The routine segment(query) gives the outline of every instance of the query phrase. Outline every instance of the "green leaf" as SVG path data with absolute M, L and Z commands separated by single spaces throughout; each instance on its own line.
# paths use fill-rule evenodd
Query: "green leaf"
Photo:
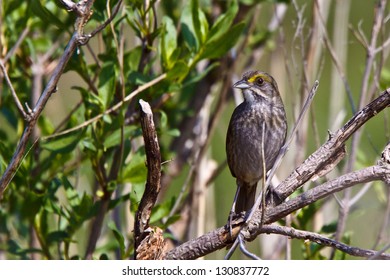
M 166 131 L 165 131 L 167 135 L 174 137 L 179 137 L 181 134 L 179 129 L 171 129 Z
M 183 87 L 189 86 L 190 85 L 196 83 L 204 78 L 212 69 L 216 68 L 219 64 L 219 62 L 215 62 L 211 64 L 207 66 L 207 68 L 200 73 L 198 73 L 189 79 L 184 82 Z
M 141 85 L 146 83 L 150 81 L 150 78 L 146 75 L 143 74 L 139 72 L 131 72 L 128 77 L 128 81 L 135 85 Z
M 151 224 L 155 223 L 160 220 L 164 217 L 168 216 L 170 209 L 168 205 L 164 204 L 157 204 L 153 209 L 150 221 Z
M 145 154 L 139 150 L 132 156 L 130 162 L 126 164 L 123 170 L 123 179 L 125 182 L 136 183 L 144 183 L 146 180 L 147 173 L 147 169 L 145 161 Z
M 168 123 L 168 119 L 167 114 L 163 111 L 161 110 L 159 111 L 161 115 L 160 120 L 161 129 L 165 129 L 166 128 Z
M 77 191 L 69 181 L 67 177 L 65 176 L 64 175 L 61 179 L 65 189 L 66 196 L 68 200 L 70 206 L 73 208 L 79 205 L 80 203 L 80 199 L 79 194 Z
M 108 107 L 114 95 L 115 84 L 116 76 L 115 69 L 115 65 L 111 62 L 110 61 L 105 63 L 102 67 L 102 69 L 99 76 L 99 83 L 98 87 L 99 95 L 102 99 L 105 107 L 106 109 Z
M 208 36 L 207 41 L 210 42 L 217 39 L 224 34 L 230 30 L 231 26 L 236 15 L 238 11 L 238 6 L 237 1 L 232 1 L 232 2 L 228 10 L 225 14 L 220 15 L 213 25 L 208 34 Z
M 155 223 L 162 219 L 164 217 L 168 216 L 175 202 L 175 198 L 174 197 L 171 199 L 166 201 L 161 204 L 158 204 L 153 208 L 151 216 L 150 221 L 151 224 Z
M 173 66 L 175 61 L 173 56 L 172 55 L 175 51 L 177 47 L 177 33 L 172 19 L 166 16 L 164 16 L 162 20 L 163 26 L 163 33 L 161 39 L 161 46 L 160 44 L 161 51 L 162 61 L 166 68 L 169 69 Z
M 181 81 L 188 75 L 189 69 L 188 64 L 183 61 L 177 61 L 174 66 L 167 74 L 167 79 L 172 80 L 176 80 Z
M 79 142 L 82 136 L 84 131 L 82 130 L 83 131 L 78 131 L 74 132 L 54 138 L 55 139 L 50 139 L 41 143 L 41 148 L 57 153 L 68 153 L 74 150 L 77 145 Z
M 50 26 L 50 25 L 54 25 L 58 27 L 61 30 L 67 30 L 67 26 L 63 24 L 63 22 L 55 15 L 49 11 L 46 7 L 42 6 L 41 1 L 34 1 L 28 6 L 30 7 L 32 12 L 37 16 L 45 23 Z
M 193 25 L 198 42 L 201 46 L 205 42 L 208 31 L 209 26 L 205 15 L 201 9 L 199 8 L 199 4 L 198 0 L 192 0 L 191 3 L 191 10 Z
M 204 49 L 199 59 L 200 60 L 206 58 L 212 59 L 213 58 L 218 58 L 222 56 L 228 52 L 236 43 L 242 32 L 245 27 L 245 23 L 239 23 L 234 26 L 227 32 L 221 36 L 217 39 L 210 41 L 206 42 Z
M 181 218 L 181 215 L 180 214 L 176 214 L 174 215 L 173 215 L 170 217 L 168 219 L 165 223 L 164 225 L 164 229 L 173 224 Z
M 125 72 L 127 73 L 131 71 L 137 71 L 138 69 L 142 54 L 142 48 L 141 46 L 137 46 L 130 51 L 125 54 L 124 59 L 124 64 Z
M 198 49 L 198 44 L 194 30 L 192 22 L 191 9 L 187 6 L 186 6 L 183 11 L 181 15 L 181 31 L 185 42 L 188 47 L 191 51 L 194 51 Z
M 49 233 L 46 238 L 46 242 L 49 244 L 54 243 L 58 243 L 70 238 L 67 232 L 66 231 L 58 230 L 59 231 L 54 231 Z
M 84 149 L 89 150 L 93 152 L 97 152 L 97 149 L 94 143 L 94 141 L 90 138 L 87 138 L 83 139 L 81 143 L 84 148 Z
M 125 255 L 126 249 L 125 243 L 125 239 L 121 233 L 118 230 L 115 224 L 112 222 L 113 223 L 109 223 L 108 226 L 112 231 L 116 240 L 117 240 L 120 250 L 120 255 L 122 259 Z
M 108 135 L 105 139 L 103 144 L 106 149 L 119 145 L 121 141 L 121 137 L 122 133 L 121 129 L 118 129 Z M 136 132 L 137 128 L 136 126 L 127 126 L 125 127 L 124 128 L 123 135 L 123 139 L 127 139 L 131 137 Z

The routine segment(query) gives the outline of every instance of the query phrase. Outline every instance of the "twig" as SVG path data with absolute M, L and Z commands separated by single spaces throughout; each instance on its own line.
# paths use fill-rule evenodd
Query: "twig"
M 225 260 L 229 260 L 235 251 L 240 242 L 239 238 L 236 238 L 234 241 L 233 245 L 232 245 L 227 253 L 224 258 Z
M 344 72 L 341 62 L 340 62 L 336 53 L 332 46 L 326 30 L 324 21 L 320 12 L 319 13 L 321 20 L 322 18 L 321 22 L 323 27 L 323 36 L 322 38 L 325 44 L 325 46 L 329 52 L 330 55 L 334 65 L 339 73 L 341 79 L 342 79 L 349 100 L 350 106 L 351 104 L 352 113 L 356 113 L 355 103 L 354 105 L 353 95 L 350 87 L 345 73 Z
M 360 200 L 363 196 L 370 188 L 372 184 L 371 182 L 366 184 L 359 190 L 360 191 L 349 200 L 349 204 L 350 208 L 352 206 Z
M 286 142 L 281 149 L 277 157 L 273 166 L 267 175 L 267 179 L 265 185 L 266 190 L 270 184 L 273 177 L 277 169 L 280 165 L 284 156 L 288 150 L 288 148 L 296 134 L 297 129 L 298 129 L 305 114 L 309 108 L 312 101 L 320 83 L 316 80 L 304 104 L 296 122 L 291 132 L 289 137 Z M 247 218 L 247 222 L 249 222 L 255 212 L 259 208 L 261 201 L 261 196 L 259 196 L 251 210 L 251 211 Z
M 365 68 L 363 76 L 359 100 L 358 109 L 362 108 L 366 101 L 368 93 L 368 87 L 369 81 L 373 67 L 375 56 L 375 50 L 380 29 L 383 25 L 384 13 L 386 6 L 386 0 L 380 0 L 375 10 L 374 24 L 372 28 L 370 44 L 368 46 L 366 50 L 367 51 Z M 349 201 L 351 196 L 350 190 L 347 190 L 344 194 L 343 201 L 344 207 L 339 208 L 339 214 L 336 233 L 335 238 L 337 241 L 341 239 L 342 235 L 344 232 L 347 221 L 349 214 L 350 205 Z M 356 161 L 357 151 L 361 136 L 361 132 L 357 131 L 352 137 L 350 152 L 349 158 L 346 167 L 346 172 L 350 172 L 353 168 Z M 332 255 L 333 258 L 334 252 L 333 250 Z
M 33 110 L 29 113 L 28 124 L 27 124 L 12 158 L 0 180 L 0 200 L 1 200 L 3 193 L 15 174 L 20 164 L 36 123 L 51 96 L 56 90 L 58 82 L 64 71 L 65 67 L 79 45 L 82 41 L 83 37 L 83 28 L 89 19 L 91 8 L 94 2 L 93 0 L 88 0 L 80 2 L 84 11 L 83 16 L 76 17 L 75 28 L 76 29 L 67 45 L 63 55 L 62 56 L 52 74 L 45 88 Z M 22 108 L 18 105 L 19 110 Z
M 379 252 L 372 250 L 361 249 L 361 248 L 350 246 L 340 242 L 331 239 L 316 233 L 305 231 L 299 230 L 289 227 L 274 225 L 265 225 L 261 230 L 262 233 L 272 234 L 271 233 L 288 236 L 288 237 L 298 239 L 309 240 L 318 244 L 321 245 L 335 248 L 348 254 L 348 255 L 367 258 L 372 257 L 376 257 L 384 259 L 390 259 L 390 254 L 385 254 L 379 250 Z
M 166 78 L 166 74 L 162 74 L 151 81 L 141 86 L 132 92 L 121 101 L 116 104 L 102 113 L 86 121 L 79 125 L 74 127 L 55 134 L 45 137 L 42 138 L 42 140 L 48 140 L 52 138 L 58 137 L 76 131 L 85 127 L 91 124 L 105 116 L 117 110 L 122 107 L 125 103 L 131 101 L 135 96 L 154 85 L 158 83 L 162 80 Z
M 135 216 L 134 232 L 135 244 L 135 250 L 139 245 L 144 237 L 145 230 L 149 227 L 149 222 L 152 209 L 157 199 L 161 186 L 160 182 L 161 178 L 161 160 L 160 149 L 154 124 L 152 111 L 149 104 L 141 99 L 139 102 L 141 109 L 141 123 L 145 147 L 147 166 L 148 167 L 147 180 L 144 193 Z
M 22 43 L 24 39 L 28 34 L 30 30 L 29 31 L 29 27 L 25 27 L 25 28 L 19 37 L 15 44 L 11 49 L 6 55 L 3 60 L 3 62 L 5 65 L 8 61 L 19 47 L 21 43 Z
M 19 99 L 15 90 L 9 77 L 6 69 L 4 64 L 2 60 L 0 60 L 0 67 L 2 71 L 4 77 L 9 87 L 13 97 L 15 103 L 19 112 L 25 121 L 29 120 L 29 115 L 25 112 L 23 107 Z M 0 193 L 0 198 L 1 196 L 1 191 Z
M 381 256 L 382 258 L 384 252 L 388 250 L 390 248 L 390 244 L 387 245 L 379 251 L 377 251 L 374 255 L 369 258 L 371 260 L 377 259 L 381 259 Z
M 314 177 L 319 177 L 325 175 L 324 173 L 317 174 L 318 171 L 324 170 L 324 165 L 331 166 L 337 164 L 341 159 L 344 154 L 344 143 L 365 123 L 370 119 L 388 106 L 390 105 L 390 89 L 383 91 L 380 96 L 367 105 L 353 116 L 344 126 L 331 135 L 328 141 L 312 154 L 298 167 L 274 190 L 274 194 L 282 201 L 290 195 L 300 186 Z M 325 171 L 329 172 L 331 168 L 327 168 Z
M 111 23 L 117 14 L 122 4 L 123 0 L 119 0 L 114 9 L 112 13 L 106 21 L 94 30 L 88 35 L 86 36 L 90 38 L 94 36 L 101 31 L 107 26 Z

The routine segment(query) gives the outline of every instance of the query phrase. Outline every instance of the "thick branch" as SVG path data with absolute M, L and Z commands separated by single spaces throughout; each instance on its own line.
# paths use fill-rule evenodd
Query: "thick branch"
M 346 174 L 327 182 L 307 191 L 300 195 L 273 208 L 267 209 L 265 216 L 266 223 L 271 223 L 276 221 L 295 211 L 313 203 L 332 194 L 361 183 L 363 183 L 380 180 L 386 183 L 390 181 L 390 171 L 388 167 L 376 165 Z
M 312 189 L 294 198 L 275 207 L 268 207 L 263 218 L 263 224 L 270 224 L 275 222 L 293 212 L 332 194 L 357 184 L 371 181 L 380 180 L 386 183 L 390 181 L 390 171 L 388 166 L 376 165 L 357 171 L 346 174 Z M 221 227 L 198 238 L 189 241 L 168 252 L 166 256 L 167 259 L 194 259 L 208 254 L 231 244 L 227 227 Z M 263 233 L 261 225 L 261 208 L 255 214 L 248 227 L 244 230 L 247 240 L 254 240 L 259 234 Z M 237 221 L 233 229 L 233 236 L 237 234 L 243 225 L 242 222 Z
M 136 249 L 144 237 L 145 230 L 148 228 L 152 209 L 156 202 L 161 186 L 160 182 L 161 178 L 161 160 L 160 149 L 154 124 L 152 111 L 150 105 L 146 102 L 140 99 L 141 115 L 141 124 L 143 133 L 148 171 L 146 184 L 144 193 L 135 216 L 134 235 L 135 233 L 135 247 Z

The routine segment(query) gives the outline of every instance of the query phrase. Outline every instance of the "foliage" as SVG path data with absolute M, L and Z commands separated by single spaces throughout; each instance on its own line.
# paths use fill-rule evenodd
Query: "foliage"
M 251 27 L 257 7 L 263 5 L 272 11 L 274 3 L 290 1 L 182 1 L 147 1 L 127 0 L 110 24 L 74 53 L 64 72 L 57 91 L 49 102 L 34 131 L 23 160 L 0 202 L 0 255 L 10 259 L 84 259 L 89 246 L 97 246 L 93 253 L 94 259 L 127 259 L 133 255 L 132 220 L 144 189 L 147 169 L 138 112 L 138 100 L 141 98 L 151 103 L 158 131 L 163 160 L 169 162 L 163 166 L 164 175 L 173 173 L 168 167 L 170 159 L 183 157 L 178 173 L 171 176 L 166 193 L 155 207 L 151 219 L 152 224 L 165 229 L 181 220 L 181 208 L 171 213 L 173 208 L 191 202 L 191 191 L 186 190 L 183 200 L 178 200 L 181 184 L 198 151 L 186 150 L 185 137 L 194 132 L 195 122 L 186 122 L 200 111 L 197 101 L 205 102 L 206 96 L 216 96 L 221 85 L 241 47 L 250 56 L 257 48 L 274 45 L 273 31 L 261 26 Z M 13 53 L 6 62 L 6 69 L 21 103 L 33 108 L 74 31 L 75 14 L 66 11 L 59 1 L 29 1 L 10 0 L 2 1 L 0 47 L 2 60 L 7 53 Z M 1 75 L 0 94 L 0 176 L 4 172 L 13 155 L 26 124 L 17 109 L 10 88 Z M 93 7 L 93 14 L 85 29 L 90 32 L 109 18 L 118 1 L 96 1 Z M 305 209 L 298 215 L 294 225 L 303 229 L 311 229 L 311 221 L 323 205 L 315 204 L 309 209 Z M 118 109 L 106 114 L 114 106 L 139 87 L 147 84 L 165 72 L 166 78 L 142 92 Z M 320 248 L 303 246 L 301 253 L 305 258 L 324 258 L 319 253 Z M 100 236 L 93 245 L 93 230 L 97 219 L 106 219 L 99 230 Z M 96 121 L 71 132 L 54 137 L 58 132 L 74 128 L 101 115 Z M 215 150 L 222 145 L 217 132 Z M 225 96 L 220 100 L 225 103 L 230 99 Z M 222 220 L 227 217 L 227 212 L 221 214 Z M 219 105 L 213 103 L 211 111 Z M 26 31 L 28 36 L 20 37 Z

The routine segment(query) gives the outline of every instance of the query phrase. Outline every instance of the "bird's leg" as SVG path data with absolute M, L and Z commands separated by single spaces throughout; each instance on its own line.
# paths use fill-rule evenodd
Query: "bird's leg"
M 231 238 L 232 236 L 232 222 L 234 214 L 236 214 L 235 211 L 236 204 L 237 200 L 240 190 L 241 184 L 237 183 L 237 188 L 232 205 L 229 215 L 228 222 L 229 231 Z

